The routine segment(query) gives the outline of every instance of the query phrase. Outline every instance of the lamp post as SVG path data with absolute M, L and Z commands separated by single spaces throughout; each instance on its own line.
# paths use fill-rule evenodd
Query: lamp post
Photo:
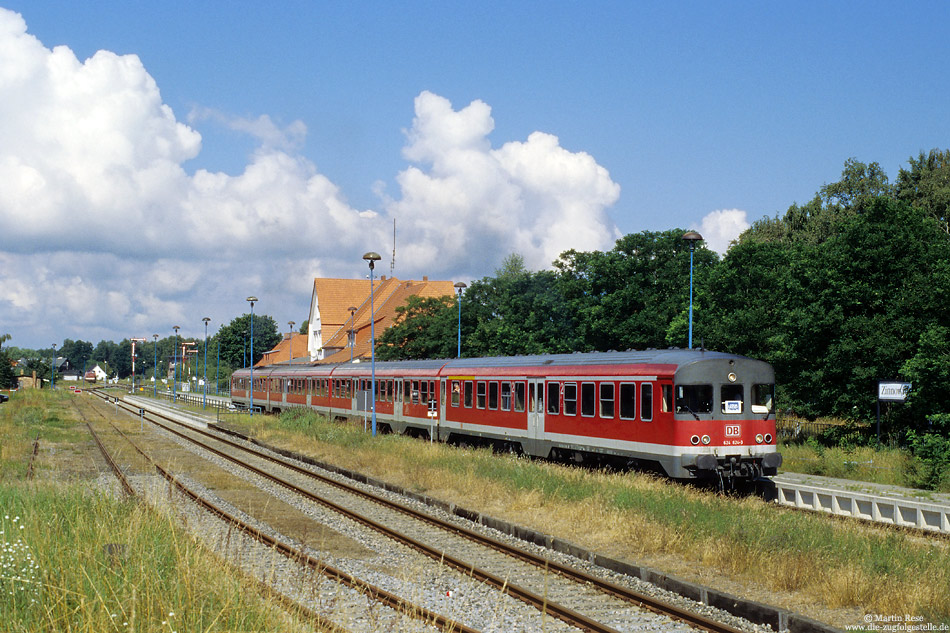
M 693 262 L 695 246 L 696 242 L 704 240 L 698 232 L 690 231 L 681 236 L 684 241 L 688 242 L 690 251 L 690 275 L 689 298 L 689 325 L 688 348 L 692 350 L 693 326 Z
M 153 334 L 154 344 L 154 348 L 153 381 L 153 398 L 157 398 L 157 341 L 160 335 L 156 334 Z
M 173 353 L 173 402 L 177 402 L 177 358 L 178 336 L 178 332 L 181 327 L 176 325 L 172 327 L 175 332 L 175 345 Z
M 55 342 L 52 346 L 53 353 L 52 351 L 51 368 L 51 390 L 55 388 L 55 370 L 56 358 L 55 353 L 56 345 Z
M 292 320 L 288 322 L 289 328 L 289 335 L 288 339 L 289 345 L 289 366 L 293 365 L 292 364 L 292 344 L 294 333 L 293 329 L 295 324 Z
M 220 336 L 217 343 L 217 357 L 216 374 L 216 378 L 215 395 L 218 396 L 219 384 L 219 379 L 220 357 Z
M 254 389 L 253 378 L 254 355 L 253 346 L 253 309 L 254 303 L 258 301 L 257 297 L 253 296 L 250 296 L 245 299 L 250 303 L 251 316 L 250 337 L 251 364 L 250 365 L 251 370 L 250 375 L 250 415 L 253 416 L 254 403 L 253 402 Z
M 357 310 L 357 308 L 351 305 L 348 309 L 351 315 L 350 320 L 349 345 L 351 350 L 351 362 L 353 361 L 354 355 L 355 336 L 354 325 L 355 314 Z
M 381 256 L 375 252 L 368 252 L 364 254 L 363 259 L 368 262 L 370 273 L 370 278 L 371 286 L 370 290 L 371 308 L 371 374 L 372 378 L 371 383 L 372 413 L 372 436 L 375 437 L 377 428 L 376 410 L 375 365 L 375 336 L 373 286 L 375 262 L 380 260 Z
M 457 357 L 460 358 L 461 354 L 461 300 L 463 289 L 467 287 L 466 283 L 460 281 L 455 283 L 454 286 L 456 288 L 458 296 L 458 328 L 457 351 Z
M 205 325 L 205 338 L 204 361 L 204 381 L 203 408 L 204 410 L 206 408 L 207 392 L 207 361 L 208 323 L 212 320 L 208 317 L 204 317 L 202 320 Z

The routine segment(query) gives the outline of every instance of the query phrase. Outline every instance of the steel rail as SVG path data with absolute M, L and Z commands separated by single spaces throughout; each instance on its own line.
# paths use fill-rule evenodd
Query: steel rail
M 334 633 L 347 633 L 347 631 L 319 614 L 305 607 L 294 602 L 258 580 L 250 578 L 255 582 L 292 608 L 299 610 L 309 618 L 323 627 L 329 629 Z M 141 500 L 139 496 L 135 494 L 124 474 L 118 470 L 112 457 L 88 422 L 85 422 L 96 442 L 106 461 L 113 465 L 113 469 L 129 496 L 134 499 Z M 125 437 L 114 425 L 115 430 Z
M 86 425 L 105 459 L 121 484 L 127 496 L 131 498 L 137 498 L 129 482 L 101 441 L 98 435 L 93 429 L 90 423 L 87 420 Z
M 281 465 L 303 475 L 325 483 L 407 515 L 411 517 L 495 550 L 500 551 L 512 557 L 555 573 L 575 581 L 591 585 L 603 592 L 655 613 L 676 619 L 693 626 L 716 633 L 738 633 L 738 628 L 710 619 L 657 598 L 637 591 L 567 565 L 556 562 L 513 545 L 417 510 L 405 505 L 302 467 L 283 457 L 276 457 L 260 450 L 247 447 L 199 428 L 189 427 L 191 431 Z M 160 413 L 150 412 L 153 416 L 178 424 L 182 424 Z
M 163 414 L 150 411 L 150 416 L 188 427 L 190 431 L 283 466 L 308 477 L 313 478 L 468 539 L 543 569 L 557 573 L 574 581 L 589 584 L 607 594 L 615 596 L 643 609 L 683 622 L 691 626 L 716 633 L 738 633 L 738 629 L 610 581 L 553 561 L 511 545 L 376 495 L 311 471 L 291 462 L 236 443 L 204 430 L 183 424 Z M 554 604 L 524 588 L 512 585 L 486 571 L 476 569 L 472 565 L 453 558 L 418 541 L 358 515 L 334 503 L 316 496 L 281 478 L 261 470 L 192 438 L 186 438 L 180 433 L 152 419 L 150 421 L 173 433 L 198 444 L 216 454 L 336 511 L 342 513 L 423 553 L 446 563 L 466 573 L 475 574 L 483 581 L 499 588 L 506 587 L 513 596 L 585 630 L 596 631 L 613 631 L 600 623 L 561 605 Z
M 182 482 L 142 450 L 124 433 L 113 425 L 114 429 L 124 438 L 146 459 L 151 463 L 166 480 L 195 502 L 223 520 L 234 525 L 256 540 L 278 551 L 289 559 L 299 562 L 339 583 L 363 593 L 403 614 L 425 621 L 458 633 L 479 633 L 481 632 L 426 608 L 412 603 L 397 595 L 359 579 L 299 550 L 288 543 L 264 533 L 205 498 Z
M 619 633 L 614 629 L 567 607 L 550 601 L 543 596 L 536 594 L 525 588 L 511 583 L 501 577 L 479 568 L 468 562 L 464 561 L 357 513 L 331 501 L 320 497 L 278 476 L 246 463 L 235 457 L 150 419 L 151 422 L 172 433 L 283 487 L 331 510 L 366 526 L 385 536 L 410 547 L 432 559 L 473 577 L 536 608 L 583 630 L 598 633 Z M 159 413 L 150 415 L 161 417 Z

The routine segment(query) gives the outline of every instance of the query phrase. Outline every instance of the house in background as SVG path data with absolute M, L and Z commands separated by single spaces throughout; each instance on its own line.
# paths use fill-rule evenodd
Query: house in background
M 262 358 L 255 366 L 257 367 L 278 364 L 289 364 L 291 359 L 295 359 L 299 362 L 309 362 L 309 356 L 307 348 L 308 335 L 295 332 L 289 334 L 285 334 L 282 339 L 272 350 L 265 352 Z
M 331 363 L 371 357 L 371 312 L 374 320 L 377 338 L 396 321 L 396 308 L 405 305 L 410 296 L 429 298 L 455 295 L 455 289 L 452 281 L 430 281 L 425 275 L 422 280 L 400 280 L 394 277 L 381 276 L 373 284 L 373 296 L 370 302 L 370 280 L 326 279 L 315 278 L 309 320 L 308 352 L 311 362 Z
M 422 280 L 402 280 L 392 277 L 380 276 L 373 284 L 373 296 L 370 302 L 370 281 L 366 279 L 315 278 L 313 288 L 307 334 L 285 335 L 279 344 L 265 354 L 255 366 L 289 364 L 292 358 L 294 363 L 332 363 L 371 358 L 371 311 L 374 316 L 377 340 L 385 329 L 394 324 L 398 307 L 405 305 L 410 296 L 429 298 L 455 295 L 453 281 L 430 281 L 425 275 Z
M 88 382 L 93 382 L 104 381 L 107 377 L 106 372 L 97 364 L 92 368 L 87 370 L 84 376 L 84 380 Z

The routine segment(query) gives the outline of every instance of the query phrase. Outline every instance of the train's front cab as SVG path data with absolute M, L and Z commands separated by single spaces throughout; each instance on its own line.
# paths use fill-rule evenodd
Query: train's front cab
M 670 476 L 682 478 L 715 478 L 721 481 L 736 482 L 776 474 L 783 457 L 777 452 L 774 404 L 774 371 L 768 363 L 743 357 L 697 350 L 694 360 L 681 364 L 674 374 L 672 386 L 665 385 L 663 397 L 671 399 L 674 418 L 674 445 L 680 453 L 677 467 L 679 472 Z

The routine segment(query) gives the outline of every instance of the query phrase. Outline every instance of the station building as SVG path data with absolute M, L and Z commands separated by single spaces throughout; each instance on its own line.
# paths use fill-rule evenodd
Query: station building
M 352 360 L 369 360 L 371 353 L 371 313 L 374 317 L 377 340 L 386 329 L 394 324 L 397 315 L 396 308 L 405 305 L 410 296 L 429 298 L 455 295 L 453 281 L 430 281 L 426 275 L 421 280 L 402 280 L 384 275 L 373 281 L 372 303 L 370 299 L 370 280 L 364 279 L 315 278 L 313 287 L 307 334 L 293 333 L 285 335 L 275 348 L 267 352 L 256 366 L 293 363 L 297 364 L 334 363 Z

